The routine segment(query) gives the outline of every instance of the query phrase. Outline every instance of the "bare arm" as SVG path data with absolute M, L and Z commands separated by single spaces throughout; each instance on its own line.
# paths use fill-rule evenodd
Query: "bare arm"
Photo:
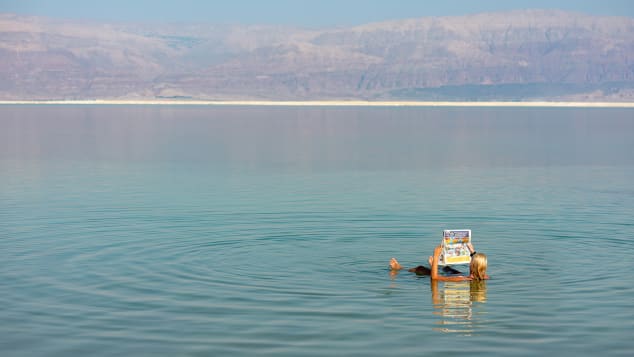
M 471 254 L 475 253 L 475 250 L 471 242 L 470 242 L 468 243 L 467 244 L 467 248 L 469 249 L 470 253 Z
M 431 279 L 436 280 L 438 279 L 438 264 L 439 256 L 442 248 L 439 244 L 434 250 L 432 258 L 430 262 L 431 264 Z

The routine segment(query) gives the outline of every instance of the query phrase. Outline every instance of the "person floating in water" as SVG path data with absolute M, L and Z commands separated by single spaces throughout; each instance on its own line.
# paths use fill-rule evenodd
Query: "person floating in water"
M 416 273 L 418 275 L 430 275 L 432 280 L 445 281 L 476 281 L 489 279 L 489 277 L 486 273 L 487 267 L 487 258 L 485 254 L 476 252 L 471 243 L 468 243 L 467 246 L 470 252 L 471 257 L 470 268 L 470 272 L 468 276 L 461 275 L 443 276 L 438 274 L 438 261 L 443 247 L 439 244 L 434 250 L 433 256 L 429 257 L 428 261 L 431 267 L 431 269 L 421 266 L 414 268 L 408 269 L 408 271 Z M 392 273 L 394 273 L 403 268 L 395 258 L 391 258 L 389 265 Z M 460 274 L 460 272 L 450 267 L 444 267 L 443 270 L 453 274 Z

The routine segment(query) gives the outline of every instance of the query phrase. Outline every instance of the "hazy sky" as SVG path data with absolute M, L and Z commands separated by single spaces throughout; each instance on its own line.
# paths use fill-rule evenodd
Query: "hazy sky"
M 197 22 L 255 24 L 279 24 L 312 27 L 350 25 L 393 19 L 432 16 L 462 15 L 481 12 L 531 8 L 554 8 L 600 15 L 613 15 L 634 17 L 634 0 L 441 0 L 300 0 L 183 0 L 171 1 L 149 0 L 108 0 L 100 1 L 76 0 L 0 0 L 0 12 L 46 16 L 59 18 L 116 21 L 167 22 Z

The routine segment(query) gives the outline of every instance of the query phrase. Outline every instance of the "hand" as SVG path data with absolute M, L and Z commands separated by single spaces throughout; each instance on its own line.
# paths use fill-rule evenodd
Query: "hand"
M 467 246 L 470 252 L 471 253 L 475 252 L 475 250 L 471 242 L 467 243 Z

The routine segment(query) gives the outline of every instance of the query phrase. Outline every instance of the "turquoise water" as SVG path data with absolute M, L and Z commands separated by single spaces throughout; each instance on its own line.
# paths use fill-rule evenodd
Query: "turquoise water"
M 541 354 L 630 355 L 634 347 L 634 288 L 632 282 L 634 246 L 634 110 L 623 109 L 471 108 L 309 108 L 98 106 L 2 106 L 0 112 L 0 348 L 5 356 L 162 355 L 440 355 L 536 355 Z M 391 277 L 386 264 L 393 255 L 408 267 L 424 263 L 446 228 L 471 228 L 476 249 L 488 254 L 491 279 L 486 284 L 438 283 L 404 272 Z

